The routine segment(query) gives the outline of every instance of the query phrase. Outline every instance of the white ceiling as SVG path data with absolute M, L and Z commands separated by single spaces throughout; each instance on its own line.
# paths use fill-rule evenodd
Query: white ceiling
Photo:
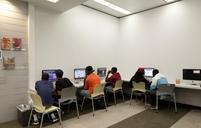
M 59 0 L 59 2 L 55 3 L 48 2 L 47 0 L 21 0 L 24 1 L 30 2 L 38 6 L 45 8 L 51 9 L 62 12 L 70 9 L 81 4 L 86 1 L 88 0 Z
M 47 8 L 62 12 L 70 9 L 81 4 L 83 5 L 94 9 L 108 14 L 119 18 L 122 17 L 126 16 L 126 15 L 119 12 L 113 10 L 105 6 L 95 2 L 94 0 L 59 0 L 59 2 L 55 3 L 48 2 L 47 0 L 21 0 L 24 1 L 30 2 L 38 6 L 45 8 Z M 152 8 L 168 4 L 170 4 L 164 1 L 166 0 L 105 0 L 113 4 L 129 11 L 132 13 L 136 13 L 139 12 Z M 172 2 L 181 1 L 179 0 L 175 0 Z
M 106 1 L 118 6 L 131 12 L 132 13 L 134 13 L 149 9 L 155 7 L 167 4 L 169 4 L 163 0 L 106 0 Z M 85 5 L 92 8 L 96 9 L 114 16 L 119 17 L 125 16 L 125 14 L 120 13 L 109 8 L 96 2 L 93 0 L 88 0 L 88 1 L 83 3 L 83 5 Z M 174 2 L 177 1 L 179 0 L 174 0 Z

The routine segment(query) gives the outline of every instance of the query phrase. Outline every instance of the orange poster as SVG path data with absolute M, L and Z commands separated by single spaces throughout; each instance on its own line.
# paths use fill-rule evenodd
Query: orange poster
M 1 49 L 4 50 L 11 50 L 12 46 L 10 38 L 3 37 L 1 40 Z

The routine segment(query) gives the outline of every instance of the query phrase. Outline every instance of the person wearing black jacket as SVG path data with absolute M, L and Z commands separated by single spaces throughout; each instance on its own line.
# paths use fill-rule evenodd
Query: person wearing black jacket
M 61 98 L 61 92 L 63 88 L 66 88 L 74 86 L 73 85 L 73 84 L 69 79 L 65 77 L 64 79 L 63 76 L 63 72 L 60 68 L 59 70 L 56 70 L 57 82 L 56 80 L 55 86 L 56 84 L 55 89 L 55 95 L 54 93 L 55 100 L 57 100 Z
M 151 82 L 146 79 L 145 80 L 144 73 L 144 68 L 138 68 L 138 69 L 134 75 L 130 80 L 129 85 L 129 87 L 133 88 L 132 81 L 133 83 L 133 81 L 137 83 L 140 82 L 144 82 L 145 84 L 146 91 L 147 90 L 151 89 L 150 88 Z

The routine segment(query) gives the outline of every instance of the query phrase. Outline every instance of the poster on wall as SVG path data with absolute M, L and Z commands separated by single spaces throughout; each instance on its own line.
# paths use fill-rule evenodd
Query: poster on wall
M 1 40 L 1 49 L 4 50 L 11 50 L 12 46 L 11 39 L 6 37 L 3 37 Z
M 14 50 L 21 50 L 22 48 L 22 39 L 20 38 L 12 38 L 12 45 Z
M 22 50 L 22 38 L 14 37 L 10 38 L 8 37 L 3 37 L 1 40 L 1 50 L 13 50 L 17 51 Z

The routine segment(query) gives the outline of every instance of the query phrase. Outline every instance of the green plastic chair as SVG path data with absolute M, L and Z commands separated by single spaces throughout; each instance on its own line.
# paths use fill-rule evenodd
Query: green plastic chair
M 146 104 L 147 100 L 147 96 L 146 94 L 145 83 L 143 82 L 139 82 L 137 83 L 133 81 L 132 83 L 133 87 L 131 93 L 130 102 L 130 106 L 131 104 L 133 93 L 136 97 L 136 102 L 137 100 L 137 95 L 142 94 L 145 96 L 145 107 L 147 103 Z
M 113 93 L 115 105 L 116 105 L 116 97 L 115 93 L 121 91 L 122 95 L 123 102 L 124 100 L 124 96 L 122 87 L 123 81 L 124 80 L 118 80 L 117 82 L 116 80 L 115 86 L 112 91 L 106 91 L 106 93 L 110 92 Z
M 92 96 L 86 97 L 84 97 L 83 100 L 81 108 L 81 111 L 83 109 L 83 105 L 84 105 L 85 98 L 91 99 L 92 103 L 93 117 L 94 115 L 94 101 L 92 100 L 97 99 L 104 97 L 102 98 L 104 98 L 105 110 L 106 111 L 107 111 L 107 107 L 105 98 L 104 89 L 104 85 L 106 84 L 99 84 L 95 86 L 93 92 L 94 93 L 90 95 Z

